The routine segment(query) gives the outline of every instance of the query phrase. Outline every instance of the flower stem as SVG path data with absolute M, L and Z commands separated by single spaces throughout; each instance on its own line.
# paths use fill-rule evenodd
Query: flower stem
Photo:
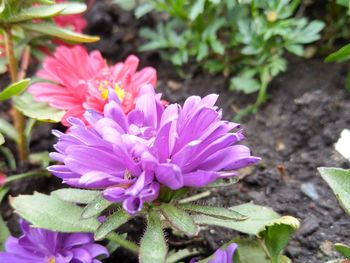
M 37 176 L 44 176 L 49 177 L 50 175 L 50 173 L 46 171 L 33 171 L 35 172 L 30 172 L 19 174 L 13 175 L 6 178 L 3 184 L 4 185 L 10 183 L 14 181 L 19 180 L 30 177 Z
M 19 135 L 19 139 L 17 143 L 17 147 L 19 156 L 19 158 L 22 163 L 28 160 L 28 155 L 27 142 L 25 134 L 25 119 L 22 113 L 16 108 L 12 106 L 11 114 L 14 122 L 14 125 Z M 11 28 L 7 27 L 4 31 L 5 45 L 5 49 L 8 62 L 8 67 L 12 83 L 18 81 L 18 64 L 15 57 L 13 44 L 12 37 Z
M 109 240 L 118 244 L 122 247 L 136 254 L 140 253 L 139 252 L 139 248 L 136 244 L 132 242 L 127 240 L 116 233 L 114 232 L 110 232 L 112 233 L 108 234 L 106 238 Z

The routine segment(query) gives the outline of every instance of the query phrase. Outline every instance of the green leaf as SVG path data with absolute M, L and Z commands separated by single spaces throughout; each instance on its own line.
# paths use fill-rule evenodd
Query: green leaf
M 19 25 L 25 30 L 27 30 L 37 32 L 42 34 L 59 38 L 68 41 L 86 43 L 95 42 L 99 40 L 100 38 L 96 36 L 90 36 L 83 34 L 77 33 L 73 31 L 63 28 L 57 26 L 51 23 L 39 23 L 35 24 L 31 23 L 23 23 Z
M 198 231 L 198 229 L 191 216 L 188 214 L 183 210 L 177 207 L 172 204 L 167 203 L 161 205 L 161 209 L 162 213 L 166 219 L 170 222 L 171 226 L 180 231 L 190 236 L 195 236 Z
M 134 13 L 136 18 L 138 19 L 150 12 L 154 9 L 154 5 L 151 3 L 146 2 L 142 4 L 137 6 Z
M 13 125 L 4 119 L 1 119 L 0 117 L 0 132 L 6 137 L 10 138 L 16 142 L 17 142 L 19 137 L 17 132 Z
M 4 144 L 5 143 L 5 139 L 3 135 L 0 133 L 0 145 Z
M 216 207 L 206 206 L 191 204 L 183 204 L 178 206 L 181 207 L 179 208 L 186 210 L 197 213 L 208 215 L 219 218 L 224 219 L 232 219 L 238 221 L 242 221 L 247 219 L 249 218 L 237 212 L 227 208 L 222 208 Z
M 82 212 L 81 217 L 84 218 L 88 218 L 93 217 L 100 214 L 102 212 L 109 207 L 112 203 L 108 201 L 100 194 L 91 202 L 86 206 Z
M 270 208 L 265 207 L 252 204 L 253 203 L 248 203 L 232 207 L 230 209 L 248 217 L 247 220 L 237 222 L 236 220 L 228 219 L 221 219 L 210 216 L 204 215 L 195 215 L 193 216 L 195 223 L 199 224 L 208 225 L 213 225 L 233 229 L 240 232 L 248 234 L 255 235 L 259 232 L 261 228 L 272 220 L 281 217 Z
M 182 259 L 187 258 L 191 256 L 192 257 L 201 253 L 196 249 L 191 248 L 189 249 L 185 248 L 187 249 L 182 249 L 175 251 L 177 252 L 170 251 L 166 260 L 166 263 L 176 263 L 180 261 Z
M 337 252 L 338 252 L 343 256 L 348 259 L 350 259 L 350 247 L 344 244 L 339 243 L 335 243 L 337 244 L 334 244 L 334 246 Z
M 5 222 L 1 216 L 0 214 L 0 250 L 1 252 L 4 248 L 4 244 L 9 236 L 10 236 L 10 232 Z M 4 187 L 0 187 L 0 204 L 8 192 L 9 189 Z
M 251 94 L 249 93 L 257 92 L 260 88 L 260 83 L 256 80 L 254 78 L 244 77 L 232 77 L 230 81 L 230 90 L 236 90 L 244 92 L 246 94 Z
M 271 261 L 267 258 L 265 253 L 264 251 L 257 240 L 248 238 L 237 238 L 232 241 L 238 244 L 238 248 L 237 250 L 239 254 L 240 263 L 254 263 L 252 262 L 261 263 L 271 263 Z
M 22 9 L 19 13 L 9 17 L 9 18 L 5 20 L 9 23 L 14 23 L 35 19 L 40 19 L 45 18 L 52 17 L 62 12 L 64 8 L 64 7 L 57 5 L 50 5 L 44 6 L 46 5 L 41 5 L 39 6 L 33 6 L 28 8 Z
M 117 5 L 123 9 L 123 10 L 130 11 L 134 9 L 137 5 L 136 0 L 113 0 L 113 3 Z
M 60 189 L 52 192 L 51 195 L 56 197 L 61 200 L 74 203 L 81 204 L 88 204 L 92 202 L 100 195 L 100 191 L 89 190 L 81 189 L 66 188 L 64 189 Z
M 193 21 L 202 13 L 203 13 L 205 4 L 205 0 L 197 0 L 191 9 L 189 15 L 190 20 Z
M 130 219 L 130 215 L 123 209 L 121 209 L 111 214 L 113 215 L 108 216 L 105 222 L 100 225 L 95 234 L 95 240 L 101 240 L 111 232 L 116 229 L 118 228 L 125 223 Z
M 30 80 L 28 77 L 27 79 L 26 79 L 13 83 L 7 87 L 1 92 L 0 93 L 0 101 L 3 101 L 8 99 L 12 97 L 21 93 L 28 87 Z
M 286 46 L 286 49 L 290 52 L 298 56 L 303 56 L 304 52 L 303 46 L 302 45 L 294 44 L 292 45 L 290 45 Z
M 18 110 L 22 112 L 25 116 L 36 119 L 40 121 L 47 122 L 60 122 L 65 113 L 64 111 L 58 110 L 51 107 L 46 103 L 42 102 L 35 101 L 33 98 L 31 94 L 26 92 L 27 93 L 24 93 L 20 96 L 13 98 L 14 104 Z
M 350 215 L 350 170 L 347 170 L 339 168 L 332 168 L 331 168 L 322 167 L 317 169 L 320 173 L 322 177 L 328 184 L 333 191 L 341 205 L 348 214 Z
M 348 44 L 341 48 L 337 51 L 331 54 L 326 57 L 325 62 L 336 62 L 334 61 L 340 62 L 345 60 L 349 58 L 350 56 L 350 44 Z
M 32 195 L 21 195 L 10 200 L 11 205 L 20 216 L 31 223 L 35 227 L 43 228 L 57 231 L 70 233 L 71 232 L 94 232 L 100 224 L 95 218 L 85 219 L 81 219 L 82 208 L 72 203 L 63 201 L 53 196 L 48 196 L 37 192 Z
M 67 3 L 56 3 L 55 6 L 61 7 L 64 9 L 58 14 L 61 15 L 66 15 L 79 14 L 85 12 L 87 8 L 86 4 L 80 3 L 71 3 L 65 2 Z
M 139 258 L 141 263 L 164 263 L 167 253 L 167 247 L 163 231 L 161 225 L 160 216 L 158 212 L 154 211 L 149 211 L 147 219 L 147 228 L 145 233 L 142 239 L 141 238 L 140 251 Z
M 278 263 L 281 255 L 281 253 L 284 248 L 288 243 L 290 239 L 295 230 L 299 228 L 299 222 L 296 218 L 289 216 L 283 216 L 282 218 L 276 219 L 265 225 L 262 229 L 258 234 L 264 241 L 264 243 L 272 259 L 272 263 Z

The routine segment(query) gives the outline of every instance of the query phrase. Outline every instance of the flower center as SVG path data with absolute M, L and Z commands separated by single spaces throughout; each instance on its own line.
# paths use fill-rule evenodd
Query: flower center
M 98 87 L 101 93 L 102 98 L 105 100 L 108 98 L 109 87 L 111 86 L 109 82 L 106 80 L 102 81 L 101 81 Z M 116 95 L 117 95 L 119 100 L 122 102 L 125 96 L 125 91 L 116 83 L 114 86 L 114 91 Z
M 48 263 L 55 263 L 55 257 L 52 256 L 52 257 L 48 259 Z

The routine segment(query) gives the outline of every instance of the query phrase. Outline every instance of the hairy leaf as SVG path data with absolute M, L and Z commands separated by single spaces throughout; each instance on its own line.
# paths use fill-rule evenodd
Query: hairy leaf
M 102 239 L 109 234 L 109 233 L 118 228 L 125 223 L 130 219 L 130 216 L 124 209 L 120 209 L 112 214 L 113 215 L 108 216 L 105 222 L 100 225 L 95 234 L 95 240 L 100 240 Z
M 139 257 L 140 263 L 164 263 L 166 258 L 167 252 L 167 247 L 162 227 L 161 226 L 160 216 L 158 212 L 154 211 L 149 211 L 147 219 L 147 228 L 145 234 L 141 240 L 140 253 Z
M 82 212 L 81 217 L 84 218 L 88 218 L 93 217 L 100 214 L 102 212 L 109 207 L 112 203 L 108 201 L 100 194 L 91 202 L 86 206 Z
M 188 214 L 182 209 L 177 207 L 172 204 L 163 204 L 161 205 L 161 209 L 162 213 L 164 216 L 170 223 L 175 229 L 183 232 L 186 234 L 191 236 L 195 235 L 198 231 L 197 227 L 192 218 L 192 217 Z
M 60 189 L 52 192 L 51 195 L 55 196 L 61 200 L 74 203 L 81 204 L 88 204 L 92 202 L 100 195 L 100 191 L 89 190 L 79 189 L 67 188 L 63 188 L 65 189 Z
M 35 193 L 32 195 L 22 195 L 12 198 L 10 203 L 17 213 L 23 218 L 31 223 L 35 227 L 43 228 L 63 232 L 94 232 L 98 227 L 100 223 L 95 218 L 83 219 L 81 218 L 82 208 L 72 203 L 63 201 L 54 196 L 50 196 L 39 193 Z

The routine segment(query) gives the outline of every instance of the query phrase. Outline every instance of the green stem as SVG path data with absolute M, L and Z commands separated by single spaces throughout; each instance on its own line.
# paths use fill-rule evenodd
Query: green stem
M 11 112 L 16 130 L 17 130 L 19 137 L 17 144 L 17 146 L 20 162 L 24 162 L 28 160 L 28 155 L 27 142 L 25 134 L 25 119 L 23 115 L 16 107 L 12 106 L 12 110 Z M 12 39 L 12 35 L 10 27 L 4 29 L 5 49 L 8 62 L 8 66 L 12 83 L 18 81 L 18 64 L 15 57 L 13 44 Z
M 31 177 L 36 176 L 45 176 L 49 177 L 50 175 L 51 174 L 46 171 L 36 171 L 32 172 L 23 173 L 19 174 L 10 176 L 5 179 L 4 184 L 7 184 L 17 180 L 21 180 L 22 179 Z
M 268 82 L 263 80 L 262 81 L 259 91 L 258 96 L 258 97 L 255 103 L 255 108 L 258 109 L 266 100 L 267 99 L 266 92 L 268 84 Z
M 116 233 L 115 232 L 111 232 L 113 233 L 108 234 L 106 238 L 109 240 L 118 244 L 122 247 L 136 254 L 140 253 L 139 252 L 139 248 L 136 244 L 132 242 L 127 240 Z

